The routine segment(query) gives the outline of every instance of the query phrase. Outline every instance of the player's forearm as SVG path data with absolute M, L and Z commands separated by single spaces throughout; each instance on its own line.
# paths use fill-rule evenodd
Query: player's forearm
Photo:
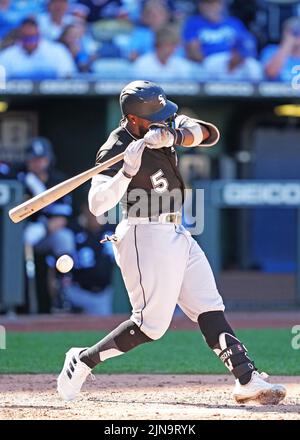
M 121 170 L 112 178 L 107 178 L 109 180 L 103 180 L 106 178 L 101 175 L 95 176 L 92 180 L 92 184 L 90 189 L 88 198 L 89 204 L 89 208 L 92 214 L 99 216 L 108 211 L 118 204 L 121 199 L 125 193 L 131 180 L 125 176 Z
M 215 145 L 219 138 L 219 132 L 216 126 L 210 123 L 192 118 L 190 118 L 184 115 L 178 115 L 175 122 L 176 126 L 176 131 L 178 130 L 182 132 L 181 142 L 177 144 L 186 147 L 194 147 L 198 146 L 209 147 Z
M 194 128 L 192 130 L 189 128 L 184 128 L 180 130 L 182 130 L 183 138 L 181 145 L 181 146 L 186 147 L 192 147 L 200 145 L 203 141 L 209 138 L 210 134 L 206 127 L 203 126 L 199 124 L 196 124 Z

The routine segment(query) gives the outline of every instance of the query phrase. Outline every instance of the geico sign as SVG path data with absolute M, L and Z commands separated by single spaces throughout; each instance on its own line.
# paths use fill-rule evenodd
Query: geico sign
M 227 183 L 223 188 L 223 202 L 228 205 L 237 205 L 241 204 L 252 205 L 282 205 L 280 204 L 296 206 L 294 205 L 300 205 L 300 184 L 294 183 L 246 183 L 242 184 L 238 183 Z

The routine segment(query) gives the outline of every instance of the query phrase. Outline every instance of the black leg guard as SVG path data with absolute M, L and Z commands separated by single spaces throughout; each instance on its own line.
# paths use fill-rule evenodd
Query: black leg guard
M 92 347 L 85 350 L 80 354 L 80 360 L 93 369 L 97 364 L 109 358 L 123 354 L 143 343 L 150 342 L 153 340 L 147 336 L 141 331 L 137 325 L 130 320 L 128 320 L 119 325 L 117 328 L 110 333 L 103 339 Z
M 248 383 L 251 378 L 252 372 L 256 369 L 254 363 L 247 355 L 247 350 L 243 344 L 238 340 L 226 319 L 224 313 L 220 311 L 214 311 L 201 314 L 198 318 L 198 322 L 202 333 L 207 343 L 214 351 L 223 362 L 228 369 L 232 372 L 236 379 L 238 379 L 242 385 Z

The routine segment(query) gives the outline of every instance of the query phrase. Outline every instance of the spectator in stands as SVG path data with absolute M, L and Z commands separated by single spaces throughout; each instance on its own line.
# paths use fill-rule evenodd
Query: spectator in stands
M 112 279 L 114 264 L 114 260 L 111 243 L 107 242 L 100 245 L 99 241 L 104 238 L 105 232 L 105 228 L 99 224 L 96 217 L 91 214 L 86 203 L 81 208 L 81 213 L 78 220 L 78 225 L 74 228 L 76 243 L 76 250 L 74 258 L 74 267 L 72 271 L 73 280 L 71 285 L 65 287 L 65 292 L 66 298 L 74 308 L 78 308 L 86 313 L 96 315 L 108 315 L 112 313 L 112 302 L 113 298 Z
M 267 79 L 281 81 L 290 82 L 295 74 L 292 70 L 294 66 L 300 65 L 300 17 L 294 17 L 289 19 L 284 23 L 282 39 L 279 45 L 270 45 L 266 46 L 261 55 L 261 60 L 264 66 L 264 71 Z
M 212 80 L 231 81 L 243 81 L 258 82 L 262 79 L 263 75 L 261 64 L 252 56 L 251 48 L 248 47 L 247 40 L 237 39 L 235 44 L 229 52 L 222 52 L 206 57 L 203 62 L 203 67 L 206 77 Z
M 133 74 L 134 78 L 140 78 L 142 77 L 149 80 L 158 81 L 181 80 L 187 80 L 192 78 L 192 67 L 189 61 L 175 54 L 180 42 L 180 38 L 177 29 L 170 25 L 161 29 L 156 33 L 155 40 L 155 50 L 143 55 L 136 60 L 133 66 Z
M 90 55 L 94 55 L 97 51 L 99 47 L 99 44 L 97 44 L 91 32 L 91 29 L 89 24 L 87 21 L 89 10 L 86 6 L 76 3 L 71 5 L 70 12 L 74 19 L 74 23 L 80 27 L 81 33 L 81 43 L 84 51 L 85 51 Z
M 85 45 L 84 34 L 85 31 L 83 23 L 77 22 L 79 23 L 69 25 L 65 28 L 61 36 L 58 41 L 64 45 L 68 50 L 71 54 L 79 72 L 89 72 L 91 65 L 96 58 L 96 50 L 92 50 L 92 47 L 89 45 Z
M 144 2 L 140 23 L 135 27 L 133 31 L 127 47 L 124 52 L 124 55 L 132 61 L 135 61 L 139 56 L 154 50 L 155 48 L 155 38 L 156 32 L 163 28 L 170 23 L 171 18 L 171 14 L 167 4 L 164 0 L 148 0 Z
M 184 25 L 183 34 L 187 57 L 192 60 L 197 62 L 201 62 L 208 56 L 223 52 L 231 53 L 234 57 L 232 50 L 236 45 L 237 40 L 247 40 L 247 44 L 251 49 L 253 57 L 256 53 L 254 38 L 247 30 L 243 23 L 239 19 L 226 15 L 225 10 L 225 5 L 224 0 L 198 0 L 199 14 L 188 18 Z
M 41 35 L 45 38 L 52 40 L 57 40 L 60 36 L 64 30 L 65 26 L 70 25 L 74 20 L 71 14 L 68 13 L 69 3 L 68 5 L 68 0 L 49 0 L 48 5 L 48 13 L 42 14 L 39 18 L 39 23 Z
M 45 254 L 50 253 L 57 257 L 63 254 L 74 255 L 75 247 L 74 233 L 67 226 L 68 220 L 72 214 L 71 196 L 65 196 L 30 217 L 25 227 L 24 234 L 25 243 L 33 247 L 37 253 Z M 26 152 L 26 159 L 25 168 L 19 172 L 17 176 L 19 181 L 23 182 L 25 194 L 27 198 L 37 195 L 65 179 L 64 175 L 56 170 L 53 165 L 54 159 L 53 149 L 48 139 L 38 137 L 31 140 Z
M 18 42 L 12 46 L 5 49 L 0 52 L 0 65 L 3 65 L 6 70 L 7 79 L 26 78 L 34 79 L 53 78 L 62 78 L 71 76 L 76 71 L 76 67 L 71 55 L 63 45 L 45 40 L 41 38 L 37 22 L 31 18 L 27 18 L 21 24 Z

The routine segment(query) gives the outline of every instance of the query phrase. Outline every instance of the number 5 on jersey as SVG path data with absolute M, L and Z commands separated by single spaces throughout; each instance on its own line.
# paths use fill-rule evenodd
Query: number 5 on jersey
M 161 169 L 157 171 L 157 172 L 150 176 L 151 181 L 154 189 L 157 193 L 161 193 L 165 192 L 168 188 L 169 184 L 167 179 L 164 176 L 163 178 L 164 174 L 163 171 Z

